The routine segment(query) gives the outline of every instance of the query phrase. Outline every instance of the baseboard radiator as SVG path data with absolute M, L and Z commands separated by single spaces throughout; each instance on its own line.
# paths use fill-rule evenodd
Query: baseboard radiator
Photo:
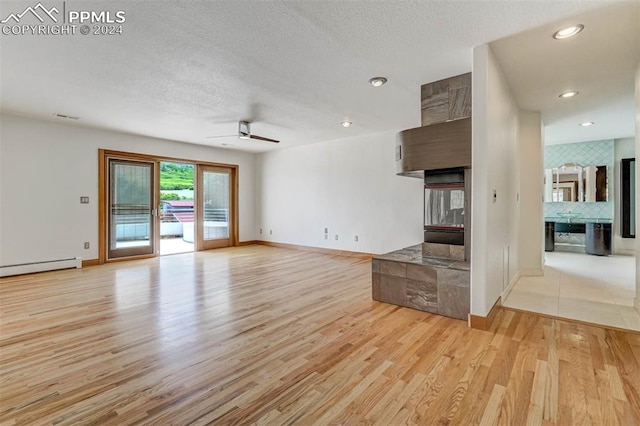
M 82 258 L 79 257 L 47 261 L 18 264 L 4 266 L 0 266 L 0 277 L 34 273 L 54 270 L 76 268 L 82 268 Z

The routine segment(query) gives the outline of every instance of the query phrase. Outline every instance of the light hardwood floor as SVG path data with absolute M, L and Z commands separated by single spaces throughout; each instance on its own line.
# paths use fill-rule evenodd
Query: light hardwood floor
M 1 315 L 0 424 L 107 424 L 201 425 L 206 424 L 451 424 L 546 424 L 640 424 L 640 335 L 545 318 L 529 314 L 501 310 L 493 331 L 470 330 L 464 322 L 370 300 L 370 261 L 262 246 L 250 246 L 18 277 L 0 279 Z

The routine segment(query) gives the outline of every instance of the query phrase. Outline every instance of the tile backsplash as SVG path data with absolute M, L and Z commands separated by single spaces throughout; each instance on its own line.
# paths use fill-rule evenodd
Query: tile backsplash
M 598 218 L 613 219 L 614 214 L 612 202 L 560 202 L 558 203 L 545 203 L 544 209 L 545 213 L 545 217 L 557 217 L 559 213 L 566 213 L 568 212 L 581 214 L 581 218 Z
M 545 217 L 554 217 L 563 212 L 579 213 L 586 218 L 605 218 L 612 219 L 614 215 L 614 167 L 615 157 L 613 140 L 604 140 L 588 142 L 545 146 L 544 159 L 545 169 L 558 167 L 568 163 L 576 163 L 586 166 L 592 165 L 596 166 L 607 165 L 607 202 L 576 202 L 544 203 Z

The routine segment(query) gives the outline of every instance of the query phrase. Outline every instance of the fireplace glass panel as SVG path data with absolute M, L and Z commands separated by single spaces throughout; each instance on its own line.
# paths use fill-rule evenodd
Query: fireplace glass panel
M 464 187 L 462 185 L 440 188 L 425 188 L 425 218 L 424 222 L 427 230 L 438 230 L 460 232 L 464 231 Z

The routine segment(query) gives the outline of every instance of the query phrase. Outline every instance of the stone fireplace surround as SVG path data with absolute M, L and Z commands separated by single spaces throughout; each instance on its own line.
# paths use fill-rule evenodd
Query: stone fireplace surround
M 438 246 L 442 245 L 425 243 L 406 248 L 386 254 L 374 257 L 372 261 L 372 298 L 376 300 L 455 318 L 466 321 L 469 310 L 470 293 L 470 266 L 467 261 L 441 257 L 423 256 L 423 245 Z
M 453 139 L 439 137 L 450 132 L 426 132 L 435 138 L 424 141 L 412 129 L 399 134 L 396 150 L 396 164 L 399 175 L 424 178 L 424 170 L 457 167 L 465 167 L 465 245 L 455 245 L 431 243 L 424 243 L 374 257 L 372 261 L 372 299 L 379 301 L 394 304 L 467 321 L 470 307 L 470 210 L 471 182 L 470 178 L 471 154 L 470 120 L 462 121 L 471 117 L 471 73 L 462 75 L 423 85 L 421 89 L 422 99 L 422 126 L 455 125 L 455 129 L 450 133 Z

